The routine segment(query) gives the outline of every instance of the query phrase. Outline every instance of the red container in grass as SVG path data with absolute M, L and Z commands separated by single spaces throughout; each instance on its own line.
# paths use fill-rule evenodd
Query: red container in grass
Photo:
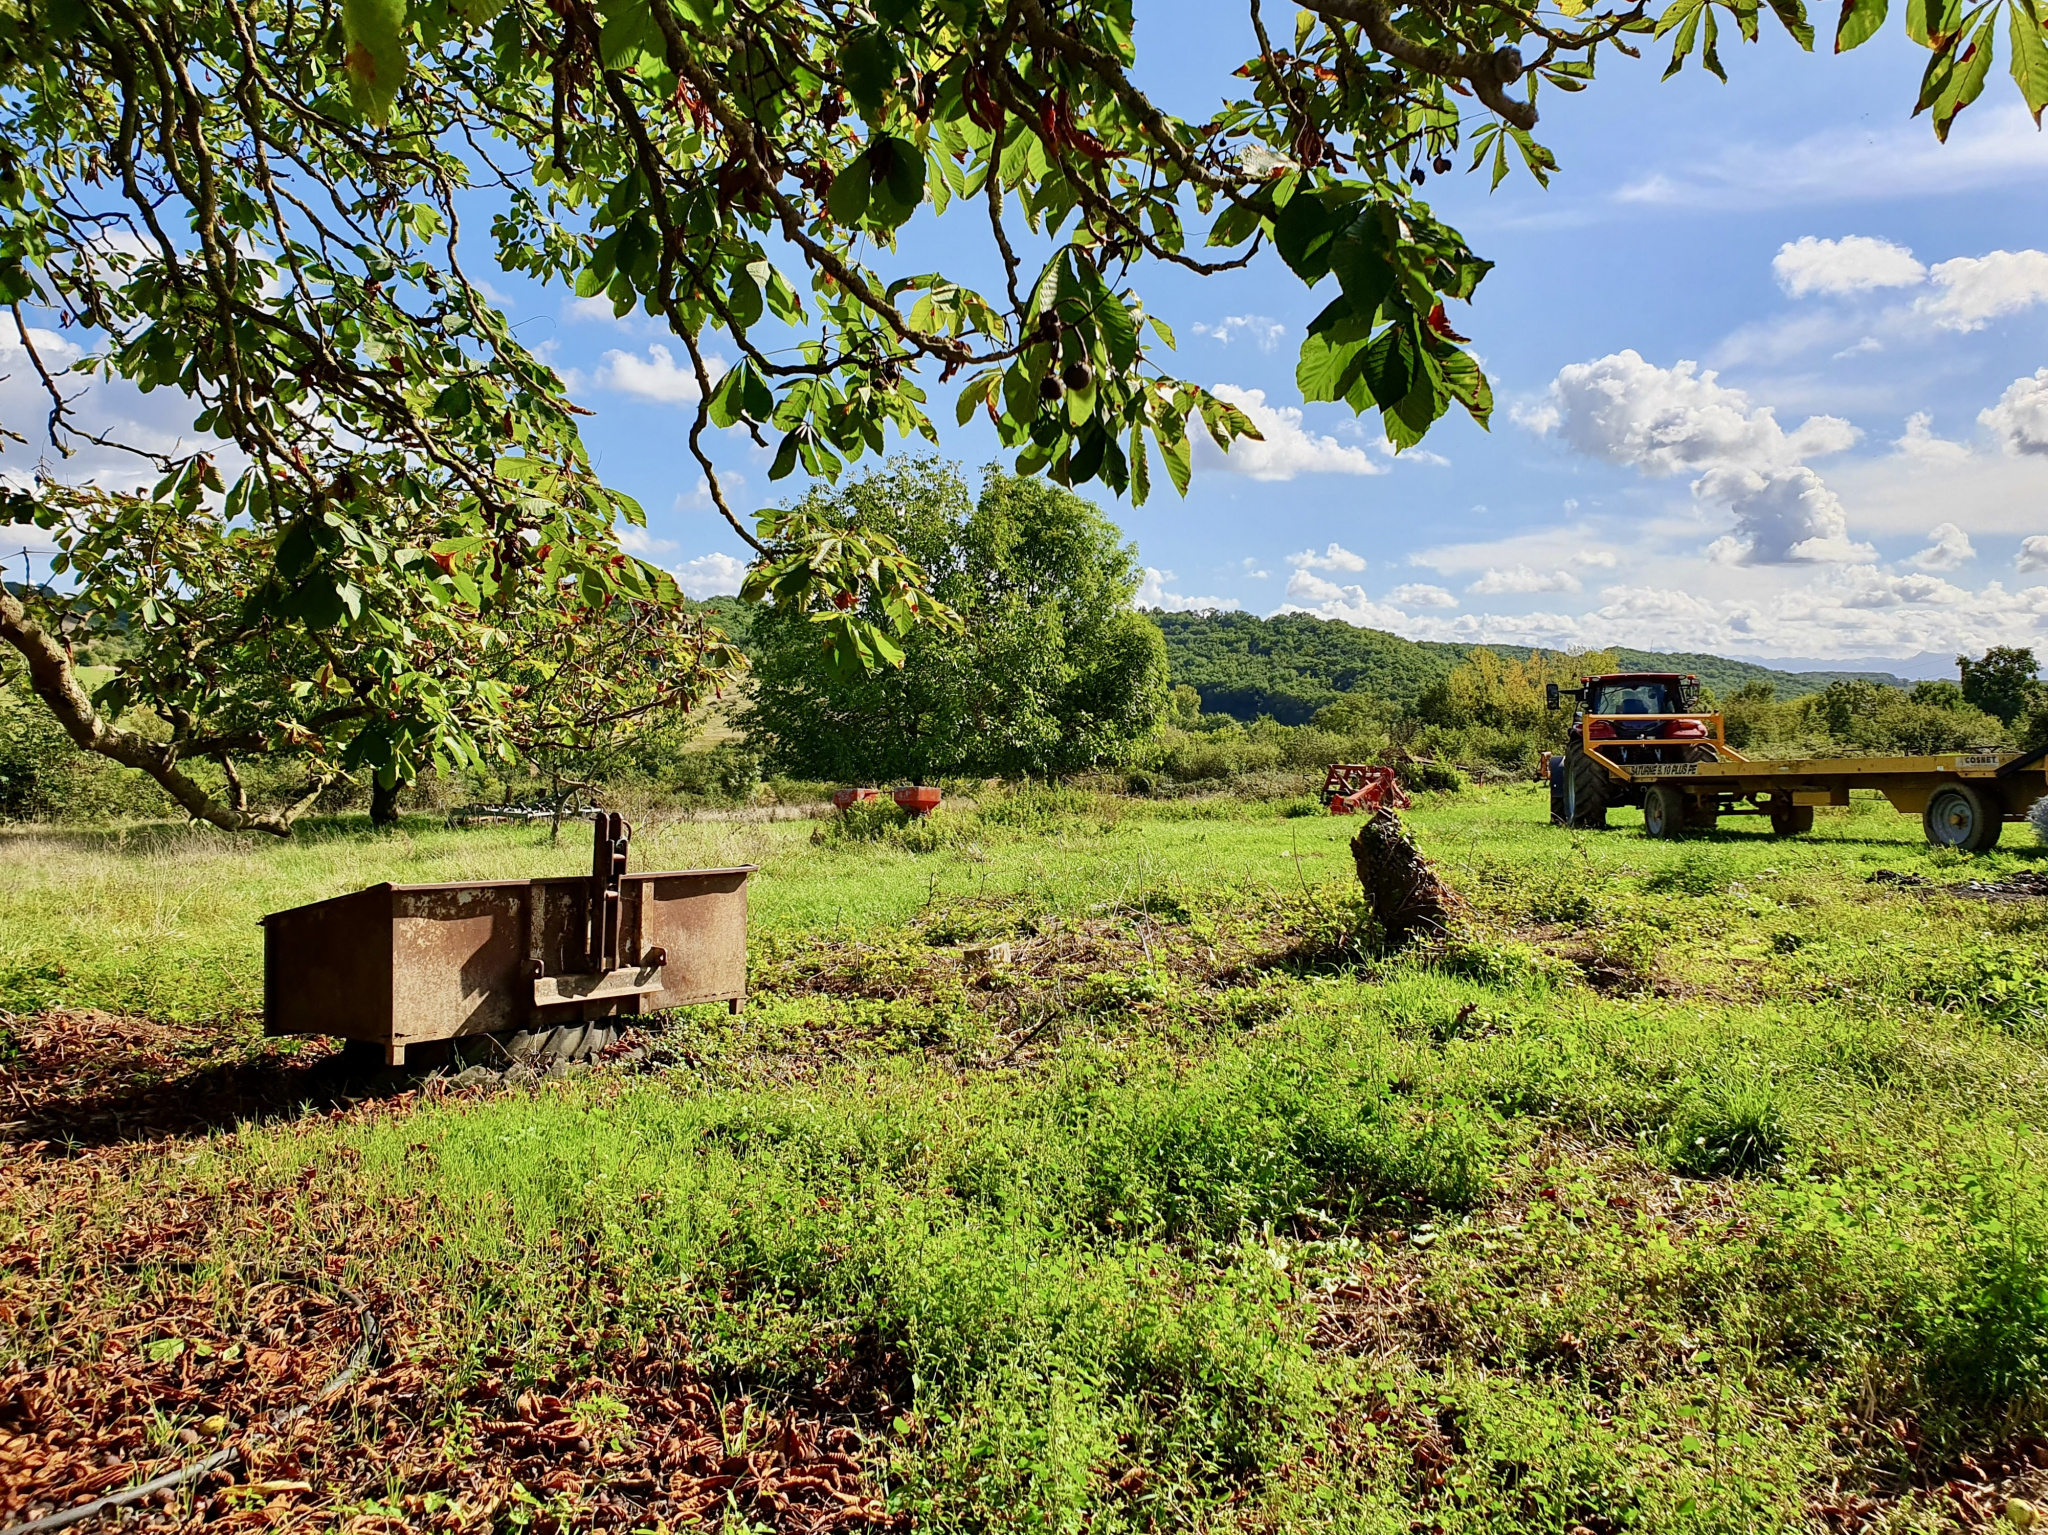
M 941 803 L 941 790 L 936 787 L 917 785 L 896 788 L 893 795 L 895 803 L 913 815 L 927 815 Z
M 831 800 L 837 808 L 843 810 L 856 803 L 873 800 L 879 797 L 880 790 L 872 788 L 846 788 L 835 792 Z

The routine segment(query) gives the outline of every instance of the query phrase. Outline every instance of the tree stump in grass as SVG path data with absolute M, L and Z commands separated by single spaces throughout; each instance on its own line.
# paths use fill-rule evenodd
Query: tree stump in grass
M 1400 947 L 1418 932 L 1430 936 L 1443 934 L 1460 908 L 1459 898 L 1442 882 L 1392 809 L 1381 808 L 1365 824 L 1351 842 L 1356 869 L 1368 902 L 1391 947 Z

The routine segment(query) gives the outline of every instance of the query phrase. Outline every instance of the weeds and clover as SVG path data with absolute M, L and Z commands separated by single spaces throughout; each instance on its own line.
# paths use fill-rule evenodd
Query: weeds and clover
M 334 1305 L 375 1304 L 394 1347 L 352 1409 L 247 1479 L 285 1491 L 202 1493 L 357 1527 L 631 1527 L 686 1503 L 725 1528 L 811 1529 L 830 1500 L 836 1528 L 1436 1530 L 1923 1529 L 2041 1491 L 2048 1313 L 2040 903 L 1966 901 L 1941 887 L 2031 866 L 2024 849 L 1951 870 L 1873 816 L 1830 817 L 1807 845 L 1725 834 L 1671 848 L 1543 828 L 1536 796 L 1499 791 L 1411 816 L 1421 844 L 1472 909 L 1448 937 L 1390 955 L 1359 919 L 1341 822 L 1246 812 L 1169 823 L 1058 793 L 963 812 L 931 847 L 788 828 L 761 844 L 754 998 L 742 1019 L 686 1013 L 656 1038 L 649 1068 L 480 1098 L 440 1093 L 290 1114 L 286 1090 L 247 1102 L 275 1119 L 203 1140 L 170 1126 L 142 1145 L 84 1133 L 12 1160 L 5 1313 L 17 1408 L 47 1381 L 160 1460 L 222 1411 L 246 1425 L 254 1327 L 298 1375 L 321 1376 Z M 103 1070 L 55 1065 L 55 1025 L 29 1016 L 55 952 L 29 937 L 4 954 L 13 1084 L 90 1110 L 149 1080 L 308 1082 L 319 1065 L 236 1046 L 233 1025 L 134 1026 Z M 169 951 L 167 973 L 206 998 L 234 965 Z M 57 985 L 138 987 L 105 958 Z M 148 919 L 101 920 L 115 956 Z M 328 879 L 371 872 L 344 839 Z M 448 851 L 425 835 L 402 857 L 431 869 Z M 1926 874 L 1925 886 L 1870 881 L 1874 868 Z M 57 1121 L 32 1101 L 17 1141 Z

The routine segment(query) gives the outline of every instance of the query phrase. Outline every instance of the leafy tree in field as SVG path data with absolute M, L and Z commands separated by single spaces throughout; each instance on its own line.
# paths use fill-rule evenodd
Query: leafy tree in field
M 756 697 L 742 724 L 776 767 L 797 776 L 870 782 L 955 774 L 1016 776 L 1070 771 L 1115 758 L 1149 732 L 1167 703 L 1165 648 L 1156 629 L 1130 606 L 1141 578 L 1133 549 L 1096 505 L 1057 487 L 989 470 L 977 501 L 954 468 L 931 461 L 897 461 L 834 492 L 814 491 L 807 511 L 867 534 L 880 534 L 923 567 L 933 594 L 961 618 L 960 626 L 921 626 L 904 637 L 901 667 L 869 669 L 834 667 L 806 615 L 773 609 L 756 617 L 751 637 Z
M 933 436 L 927 386 L 951 383 L 957 418 L 987 412 L 1021 472 L 1146 498 L 1157 468 L 1184 490 L 1196 430 L 1224 445 L 1254 430 L 1245 416 L 1160 364 L 1172 341 L 1137 289 L 1146 267 L 1229 270 L 1272 250 L 1296 278 L 1331 295 L 1303 341 L 1296 374 L 1303 396 L 1377 411 L 1395 447 L 1412 446 L 1453 404 L 1486 421 L 1491 389 L 1449 316 L 1489 268 L 1418 194 L 1466 151 L 1498 181 L 1514 159 L 1543 181 L 1555 166 L 1533 135 L 1540 91 L 1585 89 L 1600 53 L 1663 35 L 1718 74 L 1720 25 L 1757 36 L 1757 0 L 1572 1 L 1541 13 L 1497 0 L 1311 0 L 1277 39 L 1251 5 L 1241 86 L 1205 121 L 1175 119 L 1137 88 L 1131 0 L 167 0 L 0 0 L 0 298 L 51 407 L 37 429 L 59 454 L 88 441 L 50 329 L 77 332 L 82 371 L 176 392 L 189 404 L 200 451 L 137 444 L 138 489 L 51 472 L 5 510 L 54 536 L 62 595 L 0 598 L 0 635 L 26 658 L 35 690 L 77 744 L 149 773 L 194 816 L 280 833 L 335 773 L 370 773 L 387 789 L 429 763 L 474 768 L 518 753 L 517 699 L 497 657 L 565 607 L 679 603 L 672 581 L 618 549 L 616 526 L 641 514 L 592 474 L 561 379 L 522 347 L 473 271 L 481 264 L 646 313 L 671 330 L 699 386 L 687 444 L 719 511 L 759 556 L 749 592 L 809 621 L 843 668 L 889 662 L 913 626 L 947 619 L 901 551 L 804 508 L 750 525 L 725 501 L 705 434 L 737 429 L 772 453 L 772 474 L 831 477 L 896 434 Z M 1983 89 L 2002 21 L 2014 78 L 2037 115 L 2048 99 L 2040 0 L 1914 0 L 1903 23 L 1932 54 L 1919 102 L 1940 133 Z M 896 259 L 896 232 L 925 207 L 985 225 L 999 284 L 988 294 Z M 114 680 L 88 688 L 62 631 L 73 600 L 126 630 L 133 648 Z M 260 755 L 302 762 L 306 792 L 282 808 L 248 804 L 235 764 Z M 1885 18 L 1885 0 L 1848 0 L 1835 46 L 1860 45 Z M 1778 22 L 1811 47 L 1803 0 L 1770 0 Z M 180 765 L 213 760 L 228 789 L 215 793 Z M 716 686 L 710 650 L 685 699 Z
M 1965 656 L 1957 656 L 1963 700 L 2009 726 L 2018 721 L 2040 691 L 2039 665 L 2031 648 L 1992 647 L 1977 661 Z
M 1582 677 L 1610 673 L 1621 669 L 1614 652 L 1560 653 L 1533 652 L 1521 660 L 1506 660 L 1487 647 L 1475 648 L 1466 662 L 1424 691 L 1416 712 L 1425 722 L 1453 727 L 1474 725 L 1507 733 L 1531 733 L 1552 744 L 1562 745 L 1571 712 L 1547 708 L 1546 684 L 1555 682 L 1564 687 L 1576 687 Z

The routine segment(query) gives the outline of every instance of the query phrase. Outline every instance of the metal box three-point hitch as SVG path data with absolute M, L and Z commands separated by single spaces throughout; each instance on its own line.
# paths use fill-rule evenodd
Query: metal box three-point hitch
M 608 1029 L 607 1020 L 685 1004 L 725 1001 L 738 1012 L 746 994 L 747 882 L 755 866 L 632 874 L 626 870 L 630 830 L 618 814 L 599 812 L 594 819 L 591 875 L 416 885 L 386 884 L 265 916 L 265 1033 L 328 1035 L 379 1046 L 390 1065 L 435 1063 L 451 1042 L 489 1035 L 507 1040 L 579 1024 Z

